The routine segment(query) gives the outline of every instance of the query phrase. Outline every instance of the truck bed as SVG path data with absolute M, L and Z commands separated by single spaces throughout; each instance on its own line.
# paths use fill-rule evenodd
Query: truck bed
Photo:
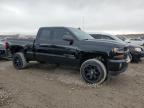
M 11 58 L 10 50 L 9 49 L 5 49 L 4 46 L 4 42 L 6 42 L 10 45 L 8 46 L 14 45 L 18 45 L 25 46 L 25 45 L 33 43 L 34 39 L 35 38 L 26 38 L 28 39 L 20 38 L 9 38 L 5 39 L 5 41 L 0 41 L 0 58 Z
M 7 39 L 7 40 L 10 46 L 13 45 L 20 45 L 24 46 L 28 44 L 33 43 L 34 39 L 35 38 L 30 38 L 26 39 L 18 38 L 17 39 L 13 38 L 11 38 Z

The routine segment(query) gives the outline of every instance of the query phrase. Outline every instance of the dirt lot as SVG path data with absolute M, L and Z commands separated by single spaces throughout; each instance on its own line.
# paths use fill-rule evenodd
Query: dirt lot
M 122 74 L 118 77 L 112 79 L 106 82 L 101 86 L 89 85 L 85 83 L 80 79 L 78 70 L 73 68 L 67 67 L 57 67 L 39 64 L 37 63 L 31 63 L 28 69 L 18 71 L 14 69 L 10 61 L 0 61 L 0 108 L 144 108 L 144 70 L 143 65 L 144 67 L 144 62 L 137 64 L 130 64 L 129 68 L 127 72 Z

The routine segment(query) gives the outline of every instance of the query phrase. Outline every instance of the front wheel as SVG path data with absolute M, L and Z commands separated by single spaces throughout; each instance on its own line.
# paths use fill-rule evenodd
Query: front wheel
M 27 64 L 26 58 L 25 57 L 23 53 L 21 52 L 17 52 L 19 53 L 15 53 L 13 56 L 13 59 L 12 59 L 14 67 L 17 69 L 22 69 L 26 68 Z
M 86 61 L 81 65 L 80 72 L 81 76 L 87 83 L 94 84 L 100 84 L 104 82 L 107 76 L 107 72 L 105 67 L 103 63 L 100 61 L 96 59 L 90 59 Z

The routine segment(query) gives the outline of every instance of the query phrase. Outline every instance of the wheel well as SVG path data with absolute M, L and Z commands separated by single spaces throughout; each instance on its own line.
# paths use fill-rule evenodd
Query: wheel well
M 91 59 L 95 58 L 102 62 L 102 64 L 103 62 L 106 67 L 107 63 L 107 59 L 109 57 L 105 54 L 96 54 L 86 53 L 88 54 L 84 54 L 82 55 L 81 64 L 85 61 L 89 59 Z
M 13 54 L 19 52 L 24 52 L 24 48 L 21 46 L 13 46 L 10 48 L 11 54 Z

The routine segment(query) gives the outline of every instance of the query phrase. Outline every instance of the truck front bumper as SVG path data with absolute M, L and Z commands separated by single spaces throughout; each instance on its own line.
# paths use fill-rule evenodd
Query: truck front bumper
M 108 65 L 109 75 L 114 76 L 119 75 L 121 73 L 126 71 L 128 67 L 128 63 L 130 62 L 130 58 L 128 55 L 127 59 L 119 60 L 109 60 Z

